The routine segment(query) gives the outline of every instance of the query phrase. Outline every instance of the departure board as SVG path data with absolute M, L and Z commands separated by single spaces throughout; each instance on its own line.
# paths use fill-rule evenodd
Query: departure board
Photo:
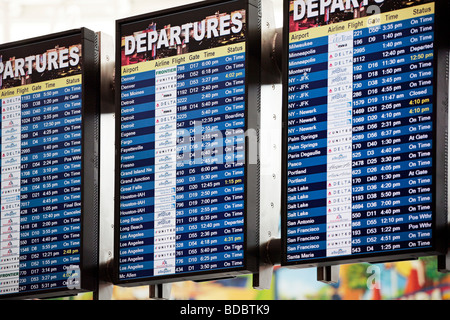
M 118 21 L 117 28 L 117 49 L 118 73 L 117 90 L 118 122 L 116 170 L 118 174 L 116 186 L 116 283 L 125 284 L 168 282 L 185 279 L 207 279 L 252 272 L 255 266 L 257 206 L 248 209 L 248 203 L 257 204 L 258 155 L 249 153 L 249 145 L 258 143 L 256 124 L 258 120 L 259 55 L 258 5 L 243 1 L 209 1 Z
M 94 122 L 97 111 L 95 95 L 96 78 L 95 67 L 95 34 L 85 29 L 80 29 L 0 46 L 1 162 L 1 173 L 0 298 L 48 297 L 70 295 L 85 291 L 92 291 L 94 287 L 92 280 L 96 264 L 96 231 L 95 164 L 88 160 L 95 156 L 98 135 L 95 130 Z M 85 188 L 89 194 L 89 199 L 85 195 Z
M 434 1 L 285 1 L 286 30 L 285 34 L 284 115 L 283 202 L 283 265 L 315 265 L 354 261 L 380 261 L 436 253 L 442 245 L 439 241 L 446 212 L 445 199 L 446 169 L 445 149 L 447 129 L 447 100 L 448 82 L 446 72 L 448 27 L 441 22 L 448 12 L 448 4 L 440 6 Z

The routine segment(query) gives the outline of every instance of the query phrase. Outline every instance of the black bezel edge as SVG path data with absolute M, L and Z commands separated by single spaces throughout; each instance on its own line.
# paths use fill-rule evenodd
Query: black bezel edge
M 202 281 L 226 278 L 258 272 L 259 250 L 259 195 L 259 179 L 254 179 L 251 175 L 259 175 L 259 165 L 248 165 L 249 155 L 247 146 L 246 148 L 245 184 L 246 202 L 244 210 L 246 235 L 245 244 L 245 265 L 241 267 L 208 271 L 202 271 L 162 276 L 123 280 L 119 279 L 119 250 L 118 241 L 120 233 L 118 227 L 115 228 L 114 235 L 115 242 L 114 247 L 113 284 L 126 287 L 130 286 L 149 285 L 185 281 Z M 215 0 L 209 0 L 123 19 L 116 21 L 116 61 L 121 61 L 121 52 L 120 48 L 121 38 L 121 26 L 125 24 L 184 12 L 191 10 L 201 9 L 211 6 L 235 2 L 241 2 L 246 9 L 247 20 L 246 63 L 246 115 L 245 113 L 246 129 L 253 128 L 259 132 L 259 109 L 261 37 L 260 32 L 260 9 L 259 0 L 229 0 L 225 1 Z M 116 63 L 116 81 L 115 86 L 116 114 L 120 115 L 120 85 L 121 63 Z M 114 219 L 116 227 L 120 225 L 120 201 L 120 186 L 116 182 L 115 189 L 115 215 Z M 120 169 L 120 130 L 116 134 L 116 179 Z M 116 116 L 116 125 L 119 129 L 121 122 L 120 117 Z M 255 213 L 250 209 L 256 208 Z
M 391 261 L 412 260 L 425 256 L 441 255 L 446 253 L 448 244 L 447 225 L 447 201 L 446 188 L 438 188 L 439 184 L 446 186 L 447 180 L 447 141 L 446 134 L 448 130 L 448 74 L 448 62 L 449 44 L 448 29 L 445 22 L 450 12 L 450 1 L 435 1 L 436 8 L 435 13 L 435 53 L 434 58 L 435 68 L 434 77 L 435 89 L 433 94 L 437 111 L 434 114 L 433 123 L 438 125 L 433 130 L 433 140 L 437 142 L 433 146 L 433 179 L 437 182 L 433 183 L 433 209 L 434 215 L 433 248 L 404 249 L 400 251 L 352 255 L 337 257 L 312 259 L 303 261 L 287 261 L 287 218 L 286 214 L 287 204 L 287 116 L 288 59 L 289 49 L 289 6 L 290 0 L 283 0 L 283 13 L 284 17 L 283 40 L 282 70 L 283 94 L 282 162 L 282 181 L 281 218 L 282 222 L 281 229 L 281 266 L 286 266 L 298 268 L 320 267 L 356 263 L 379 263 Z
M 5 295 L 0 295 L 0 300 L 37 298 L 42 299 L 76 295 L 85 292 L 95 291 L 97 286 L 98 254 L 98 218 L 99 212 L 98 203 L 98 197 L 85 196 L 98 194 L 99 180 L 99 169 L 98 165 L 99 151 L 99 112 L 100 98 L 98 94 L 99 88 L 99 63 L 97 35 L 92 31 L 86 28 L 80 28 L 5 44 L 0 45 L 0 50 L 32 45 L 47 41 L 53 41 L 63 37 L 80 36 L 82 48 L 82 61 L 83 65 L 82 74 L 82 157 L 82 191 L 81 200 L 82 204 L 81 211 L 81 243 L 80 248 L 81 252 L 80 265 L 80 289 L 68 289 L 60 288 L 30 292 Z

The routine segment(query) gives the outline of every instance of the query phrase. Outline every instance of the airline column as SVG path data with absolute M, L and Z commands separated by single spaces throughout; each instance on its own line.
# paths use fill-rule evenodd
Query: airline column
M 15 293 L 19 291 L 19 270 L 20 238 L 20 194 L 21 182 L 20 177 L 21 155 L 21 96 L 2 99 L 2 131 L 1 135 L 2 139 L 1 146 L 1 207 L 0 274 L 1 294 Z

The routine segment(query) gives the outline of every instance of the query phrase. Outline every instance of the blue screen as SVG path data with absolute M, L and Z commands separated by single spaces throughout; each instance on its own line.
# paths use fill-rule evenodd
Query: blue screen
M 80 36 L 66 39 L 53 46 L 46 44 L 0 50 L 0 71 L 1 139 L 0 151 L 1 157 L 1 198 L 0 273 L 0 295 L 19 294 L 33 294 L 42 291 L 60 289 L 76 289 L 80 287 L 82 172 L 82 107 L 81 40 Z
M 153 277 L 170 277 L 182 274 L 220 271 L 244 267 L 245 186 L 246 74 L 246 9 L 234 4 L 160 17 L 125 25 L 121 31 L 122 45 L 120 128 L 120 206 L 119 281 Z
M 369 9 L 362 6 L 343 10 L 331 7 L 303 10 L 302 1 L 291 1 L 289 26 L 289 50 L 287 100 L 287 181 L 285 235 L 286 261 L 294 263 L 319 259 L 338 258 L 367 254 L 380 254 L 412 249 L 425 249 L 433 246 L 433 158 L 435 47 L 435 2 L 419 5 L 415 3 L 402 5 L 397 1 L 384 1 L 377 15 L 367 15 Z

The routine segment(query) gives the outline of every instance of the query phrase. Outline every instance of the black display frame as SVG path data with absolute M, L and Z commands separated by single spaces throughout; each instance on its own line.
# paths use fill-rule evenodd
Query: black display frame
M 432 117 L 433 124 L 433 155 L 432 174 L 433 180 L 432 195 L 433 229 L 432 238 L 433 244 L 432 248 L 425 248 L 405 249 L 394 251 L 354 254 L 343 256 L 287 261 L 287 205 L 288 141 L 288 116 L 289 40 L 289 13 L 291 0 L 283 0 L 283 14 L 284 18 L 283 33 L 282 76 L 283 90 L 282 97 L 283 101 L 282 114 L 283 129 L 282 136 L 282 187 L 281 210 L 281 266 L 299 268 L 322 267 L 356 263 L 378 263 L 394 261 L 413 260 L 426 256 L 437 256 L 446 255 L 448 244 L 447 199 L 447 164 L 448 158 L 447 149 L 448 131 L 449 59 L 450 42 L 446 20 L 450 12 L 450 1 L 434 1 L 436 6 L 435 15 L 434 68 L 433 93 L 435 110 Z
M 79 288 L 60 288 L 31 291 L 20 293 L 0 295 L 0 299 L 42 299 L 73 296 L 83 293 L 96 291 L 98 287 L 98 259 L 99 231 L 98 227 L 99 217 L 99 150 L 100 138 L 99 134 L 100 108 L 100 78 L 99 74 L 100 70 L 98 40 L 97 34 L 86 28 L 80 28 L 23 40 L 0 45 L 0 51 L 24 47 L 25 52 L 27 47 L 51 45 L 57 44 L 58 39 L 79 37 L 82 48 L 82 73 L 82 105 L 81 109 L 82 123 L 82 141 L 81 146 L 82 150 L 81 187 L 81 211 L 80 222 L 81 226 L 80 237 L 80 279 Z
M 246 135 L 244 186 L 245 190 L 244 221 L 244 265 L 240 267 L 205 271 L 186 272 L 164 276 L 151 276 L 143 278 L 129 279 L 119 279 L 120 204 L 120 186 L 118 182 L 120 178 L 120 129 L 116 133 L 115 184 L 115 208 L 114 219 L 115 223 L 114 238 L 114 257 L 112 276 L 113 283 L 120 286 L 128 287 L 144 285 L 150 285 L 183 281 L 204 281 L 234 277 L 240 275 L 257 273 L 259 262 L 259 172 L 260 168 L 259 149 L 256 164 L 250 164 L 249 140 Z M 246 12 L 247 29 L 246 34 L 246 53 L 245 68 L 246 72 L 245 83 L 246 89 L 245 106 L 245 129 L 255 129 L 259 144 L 261 79 L 260 71 L 261 49 L 261 27 L 260 0 L 208 0 L 127 18 L 116 21 L 116 67 L 115 71 L 116 77 L 115 85 L 116 127 L 121 128 L 120 109 L 121 87 L 119 78 L 121 74 L 121 30 L 124 25 L 141 22 L 152 19 L 191 12 L 221 5 L 226 6 L 231 3 L 239 3 Z

